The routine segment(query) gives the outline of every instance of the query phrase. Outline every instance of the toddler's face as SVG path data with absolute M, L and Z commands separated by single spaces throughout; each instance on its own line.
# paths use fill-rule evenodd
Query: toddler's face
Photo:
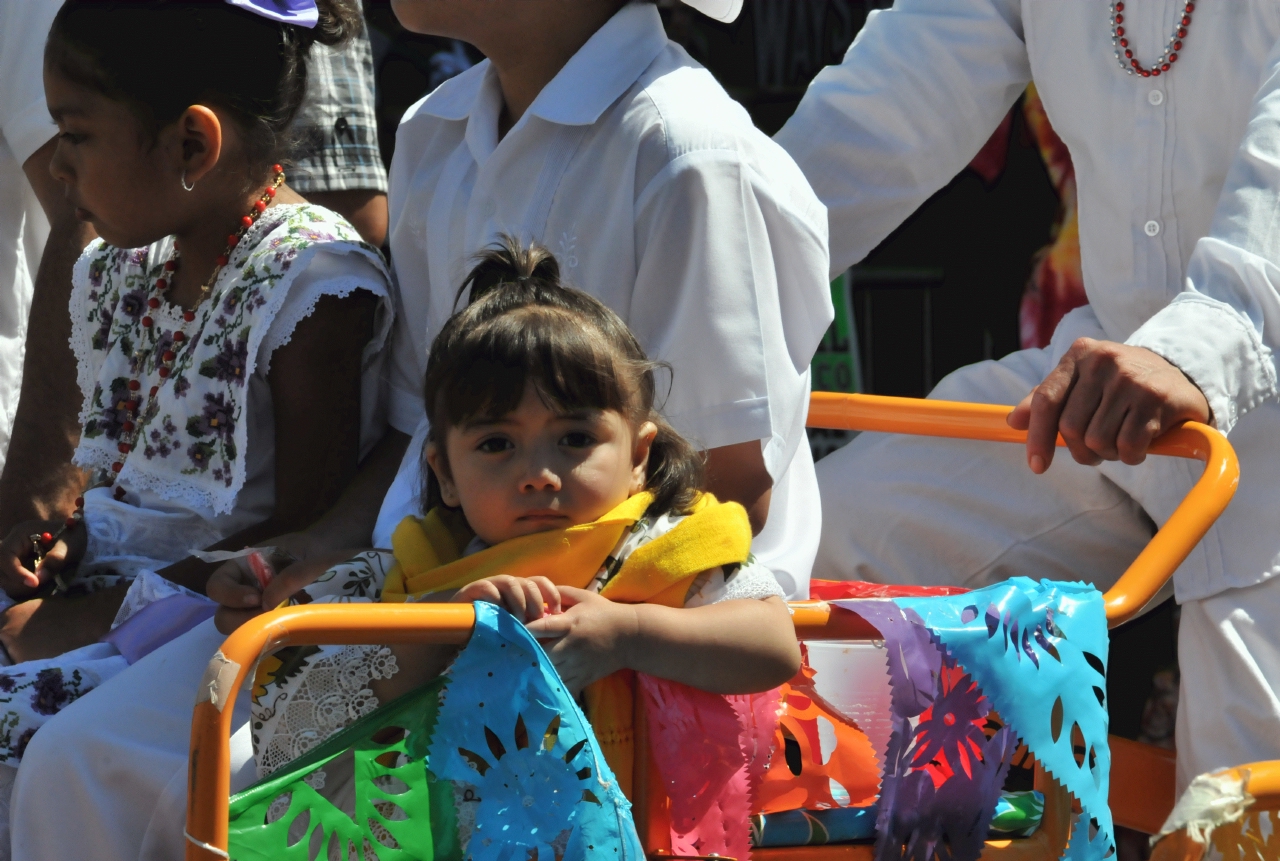
M 472 529 L 486 542 L 493 544 L 523 535 L 592 522 L 644 488 L 649 448 L 657 429 L 647 422 L 635 433 L 619 412 L 594 410 L 564 413 L 546 406 L 532 386 L 528 386 L 518 407 L 498 420 L 452 427 L 446 433 L 447 469 L 435 448 L 428 447 L 428 460 L 440 482 L 445 503 L 461 507 Z

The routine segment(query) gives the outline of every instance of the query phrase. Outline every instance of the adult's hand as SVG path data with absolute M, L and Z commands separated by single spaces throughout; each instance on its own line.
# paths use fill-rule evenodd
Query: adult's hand
M 1010 427 L 1027 431 L 1027 460 L 1032 471 L 1040 475 L 1052 464 L 1059 432 L 1077 463 L 1094 466 L 1104 460 L 1119 460 L 1131 465 L 1143 462 L 1152 441 L 1171 428 L 1189 420 L 1208 422 L 1212 415 L 1205 395 L 1179 368 L 1148 349 L 1081 337 L 1075 341 L 1054 370 L 1007 416 Z

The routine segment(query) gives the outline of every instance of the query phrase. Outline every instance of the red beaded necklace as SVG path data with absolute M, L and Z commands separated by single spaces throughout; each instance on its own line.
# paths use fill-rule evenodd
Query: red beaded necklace
M 1178 58 L 1191 24 L 1191 16 L 1195 8 L 1195 3 L 1190 0 L 1184 4 L 1183 11 L 1163 52 L 1154 64 L 1147 69 L 1135 58 L 1127 37 L 1124 22 L 1125 3 L 1121 0 L 1114 0 L 1111 4 L 1111 16 L 1112 38 L 1115 56 L 1121 67 L 1129 75 L 1137 74 L 1143 77 L 1157 77 L 1170 70 Z
M 164 339 L 148 312 L 138 321 L 142 331 L 137 333 L 137 344 L 149 340 L 148 349 L 137 349 L 134 354 L 134 375 L 127 383 L 127 394 L 115 404 L 117 411 L 124 414 L 118 439 L 118 457 L 109 469 L 102 472 L 92 487 L 115 487 L 114 498 L 121 501 L 127 492 L 115 481 L 130 453 L 141 437 L 152 412 L 151 408 L 163 384 L 171 375 L 180 351 L 190 340 L 182 328 L 175 328 L 168 337 L 172 344 L 161 353 L 155 365 L 159 381 L 150 386 L 145 411 L 141 395 L 144 369 Z M 227 248 L 216 258 L 213 272 L 201 287 L 200 302 L 204 301 L 222 271 L 228 264 L 233 250 L 266 209 L 286 179 L 280 164 L 271 166 L 275 177 L 242 220 L 236 232 L 227 236 Z M 36 565 L 66 530 L 74 528 L 84 518 L 84 499 L 83 495 L 75 500 L 76 508 L 56 534 L 47 532 L 30 535 Z M 164 263 L 147 303 L 149 311 L 158 310 L 181 261 L 180 249 L 175 239 L 172 257 Z M 183 327 L 197 318 L 193 310 L 183 309 Z M 59 578 L 57 585 L 60 591 L 65 586 Z

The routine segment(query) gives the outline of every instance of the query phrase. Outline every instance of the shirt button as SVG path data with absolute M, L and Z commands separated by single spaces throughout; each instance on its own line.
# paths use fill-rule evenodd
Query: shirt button
M 1148 95 L 1148 101 L 1153 106 L 1158 106 L 1162 104 L 1164 100 L 1164 93 L 1157 89 L 1155 90 L 1151 90 Z
M 1151 237 L 1155 237 L 1159 234 L 1161 227 L 1159 223 L 1154 220 L 1149 220 L 1144 226 L 1145 234 Z

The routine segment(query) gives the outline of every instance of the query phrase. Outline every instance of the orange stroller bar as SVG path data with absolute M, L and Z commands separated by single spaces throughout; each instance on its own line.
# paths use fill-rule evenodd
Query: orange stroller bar
M 1104 597 L 1108 621 L 1113 628 L 1133 618 L 1154 597 L 1229 504 L 1239 482 L 1239 467 L 1234 451 L 1224 436 L 1204 424 L 1189 422 L 1161 436 L 1151 446 L 1149 453 L 1197 459 L 1206 464 L 1200 479 L 1164 525 Z M 962 439 L 1025 443 L 1027 433 L 1010 428 L 1004 420 L 1012 409 L 1007 406 L 832 393 L 812 393 L 808 427 L 888 432 Z M 1058 446 L 1066 445 L 1060 436 Z
M 374 604 L 292 606 L 261 615 L 234 632 L 213 659 L 202 682 L 193 717 L 187 820 L 186 861 L 210 861 L 228 858 L 229 741 L 234 700 L 260 657 L 280 647 L 312 644 L 465 643 L 474 625 L 474 610 L 467 605 Z M 1164 526 L 1104 598 L 1112 627 L 1134 617 L 1156 594 L 1229 503 L 1238 482 L 1238 467 L 1233 450 L 1222 435 L 1207 426 L 1189 423 L 1162 436 L 1152 445 L 1151 453 L 1200 459 L 1206 466 L 1203 475 Z M 1009 407 L 862 395 L 815 393 L 811 400 L 809 427 L 877 431 L 1017 443 L 1025 441 L 1025 435 L 1006 426 Z M 802 639 L 879 639 L 879 633 L 850 612 L 834 611 L 823 602 L 804 602 L 794 605 L 797 635 Z M 637 769 L 637 826 L 651 856 L 662 857 L 662 850 L 646 838 L 655 833 L 666 814 L 665 799 L 644 784 L 649 765 Z M 814 859 L 862 857 L 863 846 L 812 847 L 760 851 L 761 856 Z M 1005 849 L 1007 858 L 1045 857 L 1038 851 L 1045 841 L 994 841 L 989 847 Z M 1053 831 L 1053 816 L 1046 802 L 1045 831 Z M 1172 782 L 1165 812 L 1172 806 Z M 646 750 L 636 763 L 647 762 Z

